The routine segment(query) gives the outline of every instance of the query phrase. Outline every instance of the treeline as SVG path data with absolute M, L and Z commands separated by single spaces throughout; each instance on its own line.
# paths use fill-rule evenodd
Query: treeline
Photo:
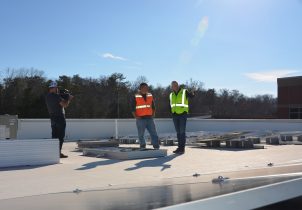
M 148 82 L 146 78 L 142 76 L 138 77 L 136 81 L 131 82 L 126 80 L 125 75 L 118 73 L 107 76 L 102 76 L 99 78 L 83 78 L 77 75 L 71 77 L 62 75 L 57 79 L 58 85 L 62 88 L 70 90 L 75 97 L 73 101 L 66 111 L 66 118 L 129 118 L 132 116 L 129 101 L 138 88 L 138 85 L 142 82 Z M 253 97 L 247 97 L 236 90 L 225 90 L 205 89 L 202 82 L 192 80 L 183 85 L 190 90 L 194 90 L 196 96 L 190 102 L 190 117 L 196 117 L 210 115 L 214 118 L 276 118 L 276 98 L 270 95 L 261 95 Z M 21 118 L 47 118 L 48 114 L 45 103 L 45 98 L 50 80 L 45 77 L 43 72 L 33 69 L 7 69 L 1 73 L 0 88 L 0 114 L 16 114 Z M 170 117 L 169 99 L 170 87 L 153 86 L 149 85 L 156 102 L 157 112 L 156 117 Z

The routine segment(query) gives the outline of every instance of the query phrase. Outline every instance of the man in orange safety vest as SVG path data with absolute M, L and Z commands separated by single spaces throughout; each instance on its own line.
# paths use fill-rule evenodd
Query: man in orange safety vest
M 147 129 L 149 133 L 151 138 L 151 142 L 154 148 L 155 149 L 159 149 L 159 141 L 155 125 L 153 118 L 155 115 L 155 107 L 154 100 L 152 95 L 149 91 L 148 85 L 145 83 L 141 83 L 139 87 L 139 91 L 135 95 L 132 100 L 131 104 L 132 106 L 132 114 L 135 119 L 136 117 L 136 123 L 137 127 L 140 146 L 141 150 L 146 148 L 146 142 L 144 137 L 145 129 Z

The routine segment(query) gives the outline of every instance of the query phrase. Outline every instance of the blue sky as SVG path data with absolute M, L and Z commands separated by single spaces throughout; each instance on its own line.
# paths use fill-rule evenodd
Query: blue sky
M 118 0 L 0 0 L 0 71 L 9 68 L 32 67 L 44 71 L 46 76 L 53 79 L 61 75 L 73 75 L 78 74 L 84 77 L 93 77 L 97 78 L 101 75 L 108 75 L 115 72 L 123 73 L 131 82 L 143 74 L 153 85 L 167 85 L 173 80 L 185 82 L 191 79 L 202 81 L 206 88 L 226 89 L 236 89 L 249 96 L 259 94 L 271 94 L 276 95 L 276 77 L 302 75 L 302 0 Z

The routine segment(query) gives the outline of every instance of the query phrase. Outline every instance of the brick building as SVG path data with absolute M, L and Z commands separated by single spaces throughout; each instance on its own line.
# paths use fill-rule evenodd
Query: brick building
M 296 77 L 278 78 L 277 82 L 278 84 L 278 118 L 285 119 L 302 119 L 302 76 L 298 76 Z

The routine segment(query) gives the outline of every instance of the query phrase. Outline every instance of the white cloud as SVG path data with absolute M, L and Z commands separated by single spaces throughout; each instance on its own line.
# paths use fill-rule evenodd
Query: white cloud
M 293 70 L 274 70 L 270 71 L 262 72 L 257 72 L 245 73 L 244 75 L 249 78 L 256 81 L 261 82 L 276 82 L 277 78 L 279 78 L 289 76 L 296 73 L 300 72 L 301 71 Z
M 127 61 L 127 59 L 123 57 L 114 55 L 110 53 L 105 53 L 101 55 L 103 58 L 110 59 L 114 60 Z
M 204 36 L 208 28 L 209 24 L 208 16 L 204 16 L 199 22 L 195 35 L 191 41 L 191 43 L 192 45 L 197 47 L 198 46 L 200 41 Z

